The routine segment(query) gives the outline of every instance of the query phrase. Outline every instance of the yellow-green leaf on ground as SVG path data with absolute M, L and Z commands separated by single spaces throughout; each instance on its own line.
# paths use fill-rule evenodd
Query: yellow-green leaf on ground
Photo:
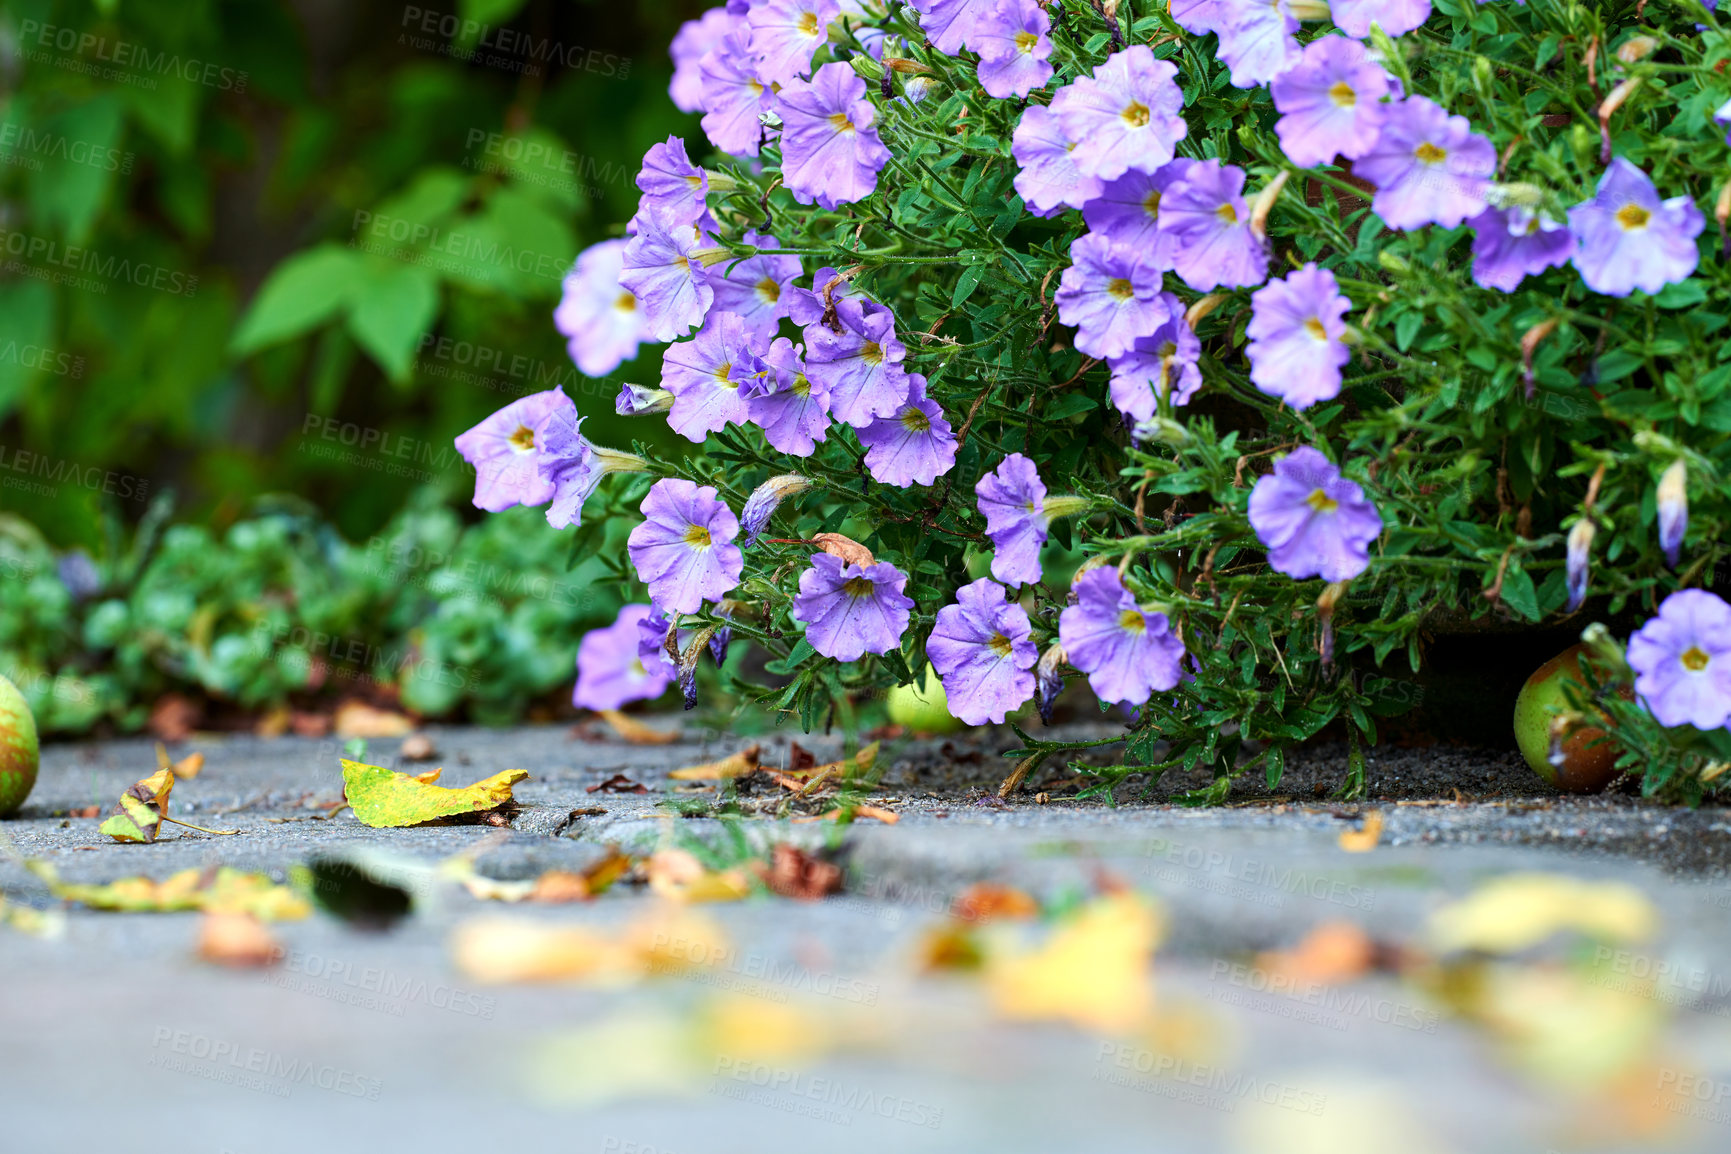
M 454 789 L 430 784 L 439 772 L 414 776 L 343 759 L 345 798 L 361 823 L 377 828 L 407 827 L 454 816 L 487 812 L 513 801 L 512 787 L 529 776 L 523 769 L 507 770 L 467 787 Z
M 760 762 L 761 745 L 754 744 L 745 749 L 716 762 L 673 770 L 669 774 L 669 778 L 677 780 L 725 780 L 746 776 L 756 771 Z
M 1145 1021 L 1152 1008 L 1150 961 L 1163 931 L 1159 912 L 1139 895 L 1118 892 L 1092 900 L 1056 929 L 1044 945 L 1027 953 L 987 955 L 986 980 L 997 1011 L 1006 1018 L 1025 1020 L 1060 1020 L 1104 1032 L 1122 1031 Z
M 1658 931 L 1658 912 L 1640 890 L 1624 882 L 1590 881 L 1560 874 L 1526 873 L 1500 876 L 1463 899 L 1436 911 L 1430 922 L 1432 944 L 1442 952 L 1471 949 L 1494 953 L 1518 953 L 1542 942 L 1556 933 L 1571 930 L 1596 939 L 1625 942 L 1649 939 Z
M 275 882 L 267 875 L 228 868 L 183 870 L 159 882 L 143 876 L 125 878 L 103 885 L 61 882 L 56 869 L 48 862 L 27 861 L 27 868 L 42 880 L 56 899 L 78 902 L 94 909 L 122 912 L 171 912 L 198 910 L 214 913 L 249 914 L 262 920 L 298 920 L 312 912 L 306 900 L 289 887 Z

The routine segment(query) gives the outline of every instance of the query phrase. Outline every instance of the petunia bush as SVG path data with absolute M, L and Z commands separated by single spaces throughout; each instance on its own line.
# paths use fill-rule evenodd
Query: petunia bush
M 583 641 L 576 703 L 602 709 L 705 681 L 813 725 L 851 718 L 859 698 L 935 674 L 966 722 L 1016 721 L 1022 770 L 1089 746 L 1116 746 L 1114 765 L 1079 765 L 1110 785 L 1134 772 L 1211 771 L 1196 800 L 1223 800 L 1240 772 L 1278 780 L 1289 747 L 1330 730 L 1350 742 L 1346 797 L 1363 791 L 1363 745 L 1401 704 L 1438 628 L 1589 626 L 1613 674 L 1591 690 L 1648 787 L 1701 797 L 1731 760 L 1731 608 L 1713 592 L 1731 463 L 1731 281 L 1725 266 L 1731 38 L 1710 5 L 1684 0 L 1589 4 L 1559 0 L 731 0 L 678 33 L 671 97 L 702 129 L 645 155 L 636 217 L 575 262 L 555 321 L 585 374 L 614 373 L 646 343 L 666 343 L 660 379 L 624 386 L 618 412 L 666 422 L 694 448 L 677 460 L 592 446 L 562 393 L 520 400 L 457 442 L 478 471 L 478 506 L 542 505 L 594 552 L 620 510 L 636 524 L 603 560 L 637 595 L 615 625 Z M 1040 737 L 1029 704 L 1046 715 L 1069 679 L 1129 720 L 1122 736 L 1084 743 Z M 722 663 L 730 643 L 759 649 L 759 663 Z

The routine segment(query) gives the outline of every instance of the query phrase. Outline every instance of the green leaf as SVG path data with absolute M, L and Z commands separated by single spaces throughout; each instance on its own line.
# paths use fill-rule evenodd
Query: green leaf
M 373 257 L 363 263 L 351 299 L 348 327 L 359 345 L 396 381 L 406 380 L 422 337 L 429 331 L 438 312 L 439 294 L 436 276 L 419 265 L 393 264 Z
M 951 295 L 951 307 L 958 307 L 970 297 L 980 282 L 985 270 L 983 266 L 976 264 L 964 268 Z
M 273 271 L 260 289 L 230 343 L 231 352 L 241 356 L 314 329 L 342 309 L 362 274 L 360 256 L 348 249 L 331 243 L 289 257 Z
M 59 371 L 61 355 L 67 356 L 65 372 L 70 373 L 73 358 L 54 349 L 55 297 L 49 284 L 36 280 L 21 280 L 0 285 L 0 419 L 4 418 L 45 368 Z
M 1517 562 L 1511 562 L 1504 576 L 1501 592 L 1503 602 L 1523 617 L 1531 621 L 1537 621 L 1541 618 L 1536 589 L 1531 577 Z

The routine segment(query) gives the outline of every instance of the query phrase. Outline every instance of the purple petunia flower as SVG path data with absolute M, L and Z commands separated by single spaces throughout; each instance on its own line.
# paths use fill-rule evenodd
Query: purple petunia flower
M 828 317 L 841 301 L 848 299 L 865 299 L 849 280 L 838 273 L 836 269 L 827 266 L 817 270 L 813 277 L 813 287 L 808 289 L 795 285 L 788 287 L 788 318 L 803 328 L 813 326 Z
M 1080 172 L 1105 180 L 1115 179 L 1131 169 L 1151 172 L 1172 161 L 1176 144 L 1186 136 L 1188 129 L 1182 114 L 1183 96 L 1174 79 L 1178 70 L 1171 62 L 1157 59 L 1146 45 L 1135 44 L 1117 53 L 1093 71 L 1093 75 L 1080 77 L 1057 93 L 1051 105 L 1069 141 L 1077 142 L 1072 156 Z
M 803 457 L 811 455 L 816 444 L 825 440 L 830 421 L 830 395 L 827 387 L 807 375 L 802 356 L 803 349 L 786 338 L 777 338 L 755 363 L 752 374 L 740 390 L 751 422 L 761 428 L 770 444 L 779 451 Z
M 940 609 L 925 651 L 941 678 L 950 713 L 969 725 L 1004 722 L 1007 712 L 1019 708 L 1033 694 L 1035 679 L 1031 672 L 1039 653 L 1031 638 L 1031 622 L 1020 604 L 1006 600 L 1006 588 L 987 578 L 981 578 L 957 590 L 956 603 Z
M 1360 38 L 1368 36 L 1373 20 L 1391 37 L 1398 36 L 1421 26 L 1431 14 L 1431 0 L 1330 0 L 1330 14 L 1336 25 L 1350 36 Z
M 1699 254 L 1695 239 L 1704 230 L 1705 217 L 1687 194 L 1662 200 L 1647 174 L 1624 158 L 1616 156 L 1602 176 L 1593 199 L 1571 208 L 1568 218 L 1578 246 L 1572 260 L 1590 290 L 1608 295 L 1627 296 L 1637 288 L 1651 295 L 1690 276 L 1697 267 Z
M 1173 268 L 1174 236 L 1158 230 L 1159 211 L 1165 193 L 1198 162 L 1179 157 L 1152 174 L 1133 170 L 1104 185 L 1100 193 L 1083 205 L 1083 215 L 1090 232 L 1107 236 L 1115 243 L 1134 246 L 1145 252 L 1147 261 L 1163 271 Z
M 1138 338 L 1150 335 L 1167 319 L 1167 306 L 1161 290 L 1163 277 L 1144 250 L 1114 243 L 1106 236 L 1086 233 L 1071 245 L 1072 264 L 1062 275 L 1056 298 L 1061 323 L 1077 328 L 1075 347 L 1088 356 L 1104 359 L 1126 354 Z
M 1513 292 L 1526 277 L 1566 263 L 1575 251 L 1575 239 L 1567 224 L 1552 219 L 1539 210 L 1526 206 L 1518 206 L 1508 209 L 1490 208 L 1468 222 L 1474 230 L 1472 277 L 1477 285 L 1505 292 Z
M 940 406 L 926 397 L 926 377 L 917 374 L 908 374 L 908 397 L 892 416 L 880 418 L 857 431 L 858 440 L 866 448 L 865 463 L 873 478 L 882 483 L 904 488 L 914 484 L 928 486 L 955 466 L 957 441 Z
M 1295 35 L 1301 25 L 1287 0 L 1229 0 L 1219 6 L 1227 12 L 1214 29 L 1219 38 L 1219 56 L 1231 69 L 1231 83 L 1237 88 L 1252 88 L 1265 85 L 1300 60 L 1300 51 Z
M 1352 303 L 1340 293 L 1334 274 L 1311 263 L 1284 278 L 1275 280 L 1252 295 L 1252 318 L 1247 328 L 1252 383 L 1262 392 L 1278 397 L 1300 410 L 1338 395 L 1342 382 L 1341 370 L 1351 356 L 1342 339 L 1346 327 L 1343 319 Z
M 712 144 L 723 152 L 738 156 L 757 156 L 765 130 L 762 116 L 777 108 L 777 100 L 773 90 L 755 75 L 749 45 L 750 29 L 739 19 L 699 61 L 701 89 L 702 129 Z
M 1204 293 L 1218 287 L 1247 287 L 1261 283 L 1267 278 L 1268 250 L 1253 228 L 1249 206 L 1241 194 L 1246 176 L 1242 169 L 1213 160 L 1190 164 L 1181 178 L 1166 189 L 1159 206 L 1159 232 L 1171 238 L 1173 266 L 1189 287 Z
M 674 74 L 669 89 L 669 95 L 680 110 L 688 113 L 702 111 L 703 82 L 699 66 L 702 57 L 717 46 L 735 23 L 734 18 L 723 6 L 707 10 L 699 20 L 686 21 L 675 36 L 669 49 L 674 63 Z
M 711 277 L 715 309 L 739 314 L 751 328 L 773 338 L 780 319 L 788 315 L 788 296 L 793 280 L 804 272 L 799 259 L 790 255 L 757 255 L 742 260 L 723 262 L 716 271 L 721 275 Z M 764 250 L 782 247 L 774 236 L 748 231 L 743 235 L 744 243 Z
M 1426 97 L 1414 96 L 1386 105 L 1379 139 L 1354 165 L 1354 174 L 1378 185 L 1371 208 L 1390 228 L 1411 229 L 1434 223 L 1450 229 L 1484 210 L 1497 159 L 1495 148 L 1487 138 L 1473 132 L 1466 117 L 1454 116 Z
M 1670 594 L 1660 606 L 1658 615 L 1646 622 L 1630 639 L 1627 649 L 1627 662 L 1636 671 L 1635 690 L 1643 705 L 1662 726 L 1690 725 L 1703 731 L 1724 728 L 1731 719 L 1731 605 L 1713 593 L 1697 589 L 1686 589 Z
M 453 444 L 463 459 L 476 469 L 475 507 L 491 512 L 499 512 L 517 505 L 538 506 L 551 501 L 555 486 L 538 473 L 541 430 L 550 417 L 563 410 L 576 411 L 573 403 L 559 388 L 526 396 L 508 404 L 456 438 Z
M 712 239 L 690 224 L 668 226 L 651 213 L 634 218 L 637 230 L 624 249 L 621 285 L 635 294 L 646 336 L 658 341 L 676 340 L 704 321 L 715 296 L 705 265 L 726 257 L 726 250 L 718 248 Z
M 587 376 L 602 377 L 636 356 L 644 336 L 641 313 L 635 294 L 621 286 L 626 241 L 609 239 L 581 252 L 571 272 L 564 277 L 561 302 L 554 311 L 555 326 L 568 340 L 568 352 L 579 369 Z
M 746 19 L 750 32 L 750 47 L 757 77 L 772 84 L 784 84 L 809 75 L 814 54 L 827 41 L 829 24 L 840 18 L 841 10 L 836 0 L 755 0 Z
M 612 625 L 586 633 L 580 643 L 577 658 L 578 675 L 572 703 L 578 707 L 599 710 L 617 709 L 631 702 L 658 698 L 677 676 L 677 670 L 664 654 L 657 653 L 647 662 L 640 656 L 639 625 L 653 611 L 650 605 L 632 604 L 623 607 Z
M 1172 406 L 1183 406 L 1195 395 L 1202 383 L 1199 363 L 1201 344 L 1186 320 L 1181 303 L 1174 297 L 1168 301 L 1169 319 L 1151 335 L 1137 340 L 1128 353 L 1111 360 L 1110 397 L 1115 407 L 1132 423 L 1149 420 L 1157 413 L 1159 399 L 1170 394 Z
M 982 56 L 976 73 L 987 94 L 999 99 L 1026 97 L 1032 90 L 1044 86 L 1055 72 L 1048 60 L 1054 48 L 1049 38 L 1050 21 L 1043 8 L 1033 0 L 995 0 L 975 28 L 973 48 Z
M 1731 125 L 1731 100 L 1717 108 L 1713 116 L 1714 122 L 1723 125 Z M 1731 129 L 1727 129 L 1726 144 L 1731 145 Z
M 815 203 L 828 210 L 863 199 L 876 189 L 878 172 L 887 164 L 891 156 L 874 127 L 876 111 L 866 96 L 865 83 L 848 64 L 836 62 L 821 66 L 810 81 L 794 81 L 784 85 L 777 96 L 782 120 L 783 180 L 797 202 L 804 204 Z
M 655 145 L 646 153 L 636 183 L 642 194 L 639 211 L 650 211 L 669 226 L 704 222 L 710 227 L 707 199 L 710 184 L 704 170 L 690 161 L 683 140 L 670 135 L 666 141 Z
M 831 413 L 836 419 L 858 428 L 898 411 L 907 397 L 908 377 L 903 365 L 907 347 L 895 337 L 893 312 L 889 308 L 864 299 L 843 299 L 835 307 L 834 318 L 840 329 L 839 333 L 821 319 L 805 327 L 808 374 L 829 392 Z
M 1662 474 L 1657 493 L 1656 508 L 1660 545 L 1669 566 L 1674 569 L 1679 565 L 1681 548 L 1687 532 L 1689 517 L 1687 490 L 1687 467 L 1683 459 L 1677 459 Z
M 548 413 L 539 430 L 536 466 L 538 477 L 552 487 L 547 515 L 548 524 L 554 528 L 565 528 L 580 524 L 582 507 L 606 472 L 598 461 L 594 446 L 581 434 L 582 417 L 578 415 L 574 405 L 558 405 Z
M 731 424 L 742 425 L 748 421 L 748 405 L 739 388 L 754 370 L 759 338 L 736 314 L 716 312 L 694 338 L 671 345 L 663 356 L 662 385 L 675 397 L 668 418 L 669 426 L 689 440 L 701 444 L 708 433 Z
M 811 488 L 810 480 L 798 474 L 783 474 L 769 479 L 757 487 L 748 498 L 741 511 L 740 520 L 745 537 L 743 548 L 749 548 L 755 545 L 775 511 L 783 501 Z
M 1166 692 L 1179 684 L 1184 646 L 1171 632 L 1170 622 L 1164 613 L 1143 610 L 1124 586 L 1114 567 L 1088 569 L 1074 584 L 1076 603 L 1061 611 L 1059 640 L 1071 665 L 1087 674 L 1090 686 L 1100 700 L 1138 707 L 1155 692 Z
M 1018 452 L 1003 458 L 996 470 L 981 477 L 975 487 L 978 509 L 987 521 L 986 531 L 995 548 L 990 571 L 995 578 L 1011 584 L 1031 584 L 1041 581 L 1040 552 L 1048 537 L 1048 518 L 1045 507 L 1047 491 L 1032 460 Z
M 646 520 L 633 529 L 628 538 L 628 555 L 639 577 L 646 584 L 655 603 L 677 613 L 697 612 L 705 600 L 718 600 L 737 585 L 743 570 L 743 552 L 733 542 L 739 530 L 737 518 L 718 498 L 716 488 L 674 477 L 656 481 L 640 506 Z
M 670 410 L 673 401 L 672 394 L 663 389 L 644 386 L 623 381 L 615 402 L 615 412 L 621 416 L 638 416 Z
M 1102 192 L 1102 181 L 1082 172 L 1075 163 L 1076 143 L 1066 136 L 1060 119 L 1045 105 L 1032 104 L 1023 112 L 1012 138 L 1012 155 L 1020 167 L 1013 186 L 1034 214 L 1049 217 L 1066 207 L 1081 208 Z
M 1369 547 L 1383 531 L 1382 519 L 1359 485 L 1345 477 L 1320 451 L 1304 445 L 1275 463 L 1273 472 L 1257 480 L 1249 500 L 1248 513 L 1251 527 L 1267 550 L 1270 567 L 1296 580 L 1318 576 L 1331 583 L 1352 579 L 1369 567 Z
M 1306 45 L 1300 62 L 1274 79 L 1270 90 L 1281 117 L 1275 127 L 1285 154 L 1296 166 L 1311 167 L 1331 162 L 1338 154 L 1353 159 L 1363 156 L 1377 141 L 1385 113 L 1382 99 L 1390 93 L 1389 77 L 1360 43 L 1340 36 L 1325 36 Z
M 955 56 L 964 46 L 977 52 L 982 49 L 976 37 L 976 31 L 987 15 L 994 0 L 909 0 L 910 6 L 921 14 L 920 25 L 935 49 L 948 56 Z
M 844 662 L 857 660 L 866 653 L 882 654 L 896 648 L 908 626 L 914 602 L 903 593 L 908 577 L 886 561 L 869 565 L 847 564 L 829 554 L 816 554 L 801 576 L 791 611 L 792 617 L 806 625 L 805 638 L 819 654 Z

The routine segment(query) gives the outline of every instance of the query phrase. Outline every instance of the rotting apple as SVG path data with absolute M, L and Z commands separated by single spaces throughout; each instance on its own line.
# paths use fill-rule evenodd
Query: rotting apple
M 0 674 L 0 818 L 8 817 L 17 812 L 31 791 L 37 779 L 39 766 L 39 740 L 34 718 L 21 693 L 11 681 Z
M 1564 687 L 1574 684 L 1578 698 L 1587 692 L 1586 662 L 1591 661 L 1591 649 L 1585 644 L 1576 644 L 1540 666 L 1527 681 L 1518 695 L 1513 718 L 1516 741 L 1527 763 L 1552 786 L 1566 793 L 1597 793 L 1619 775 L 1614 763 L 1622 749 L 1613 743 L 1601 740 L 1606 731 L 1591 722 L 1603 719 L 1603 713 L 1587 701 L 1583 722 L 1571 727 L 1559 745 L 1559 762 L 1551 762 L 1553 722 L 1559 715 L 1572 711 Z M 1597 662 L 1591 663 L 1593 679 L 1602 685 L 1615 677 Z M 1632 695 L 1626 685 L 1619 690 L 1626 698 Z

